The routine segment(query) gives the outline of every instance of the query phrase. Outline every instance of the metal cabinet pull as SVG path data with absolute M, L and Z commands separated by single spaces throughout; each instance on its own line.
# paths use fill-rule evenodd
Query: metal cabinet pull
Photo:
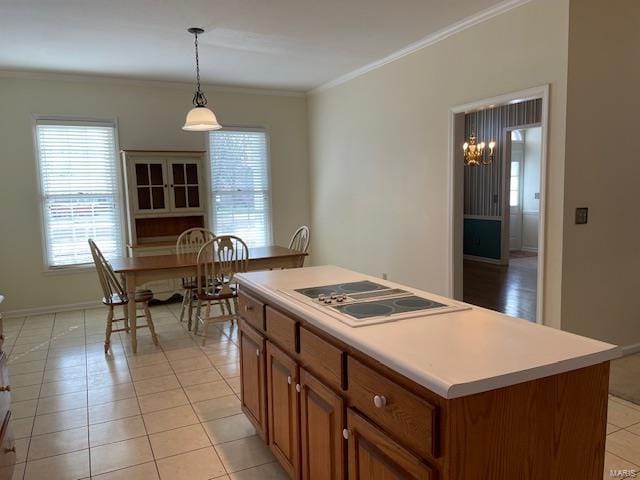
M 348 440 L 350 435 L 350 433 L 348 429 L 346 428 L 342 430 L 342 435 L 345 440 Z
M 4 392 L 5 391 L 10 392 L 11 390 L 11 389 L 10 385 L 5 385 L 7 386 L 1 386 L 0 388 L 0 392 Z
M 14 446 L 10 448 L 4 448 L 4 452 L 7 454 L 10 453 L 14 453 L 16 452 L 16 448 L 14 444 Z
M 387 402 L 387 400 L 385 396 L 379 395 L 375 395 L 373 400 L 374 402 L 375 407 L 380 408 L 382 408 L 386 406 Z
M 297 392 L 300 393 L 301 391 L 301 386 L 300 384 L 296 384 L 296 386 L 295 387 Z
M 287 379 L 288 384 L 291 385 L 292 383 L 292 377 L 290 376 L 288 376 Z
M 256 349 L 256 356 L 260 356 L 260 350 L 258 349 Z
M 253 310 L 253 307 L 249 305 L 245 305 L 244 309 L 246 310 L 244 311 L 249 311 Z

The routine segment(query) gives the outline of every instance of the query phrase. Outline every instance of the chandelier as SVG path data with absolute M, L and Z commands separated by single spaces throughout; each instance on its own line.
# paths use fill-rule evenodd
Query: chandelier
M 477 138 L 474 132 L 472 133 L 468 141 L 463 144 L 463 148 L 465 165 L 474 166 L 481 165 L 487 165 L 491 164 L 495 156 L 494 150 L 496 145 L 496 141 L 490 141 L 488 145 L 488 154 L 485 150 L 485 142 L 477 143 Z

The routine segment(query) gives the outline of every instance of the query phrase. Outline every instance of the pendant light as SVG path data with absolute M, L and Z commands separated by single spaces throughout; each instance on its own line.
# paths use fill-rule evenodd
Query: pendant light
M 187 114 L 185 123 L 182 129 L 189 131 L 208 131 L 221 129 L 222 127 L 218 122 L 214 113 L 206 107 L 207 100 L 204 94 L 201 90 L 199 66 L 198 45 L 198 35 L 205 32 L 202 28 L 193 27 L 188 29 L 188 32 L 194 35 L 195 39 L 195 52 L 196 68 L 197 88 L 192 100 L 194 107 Z

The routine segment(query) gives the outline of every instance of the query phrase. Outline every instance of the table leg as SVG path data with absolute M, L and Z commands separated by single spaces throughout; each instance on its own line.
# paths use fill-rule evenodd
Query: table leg
M 129 301 L 127 306 L 130 325 L 130 330 L 131 344 L 133 353 L 137 353 L 137 338 L 136 334 L 137 320 L 136 304 L 135 300 L 136 284 L 135 273 L 131 272 L 126 274 L 126 282 L 127 294 Z

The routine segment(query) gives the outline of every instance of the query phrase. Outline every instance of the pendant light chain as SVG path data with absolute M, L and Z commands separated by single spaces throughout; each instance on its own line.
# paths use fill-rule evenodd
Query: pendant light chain
M 198 31 L 194 32 L 195 40 L 195 54 L 196 64 L 197 86 L 197 90 L 194 96 L 193 101 L 194 105 L 199 107 L 206 106 L 207 100 L 204 94 L 201 90 L 200 76 L 199 65 L 198 37 Z

